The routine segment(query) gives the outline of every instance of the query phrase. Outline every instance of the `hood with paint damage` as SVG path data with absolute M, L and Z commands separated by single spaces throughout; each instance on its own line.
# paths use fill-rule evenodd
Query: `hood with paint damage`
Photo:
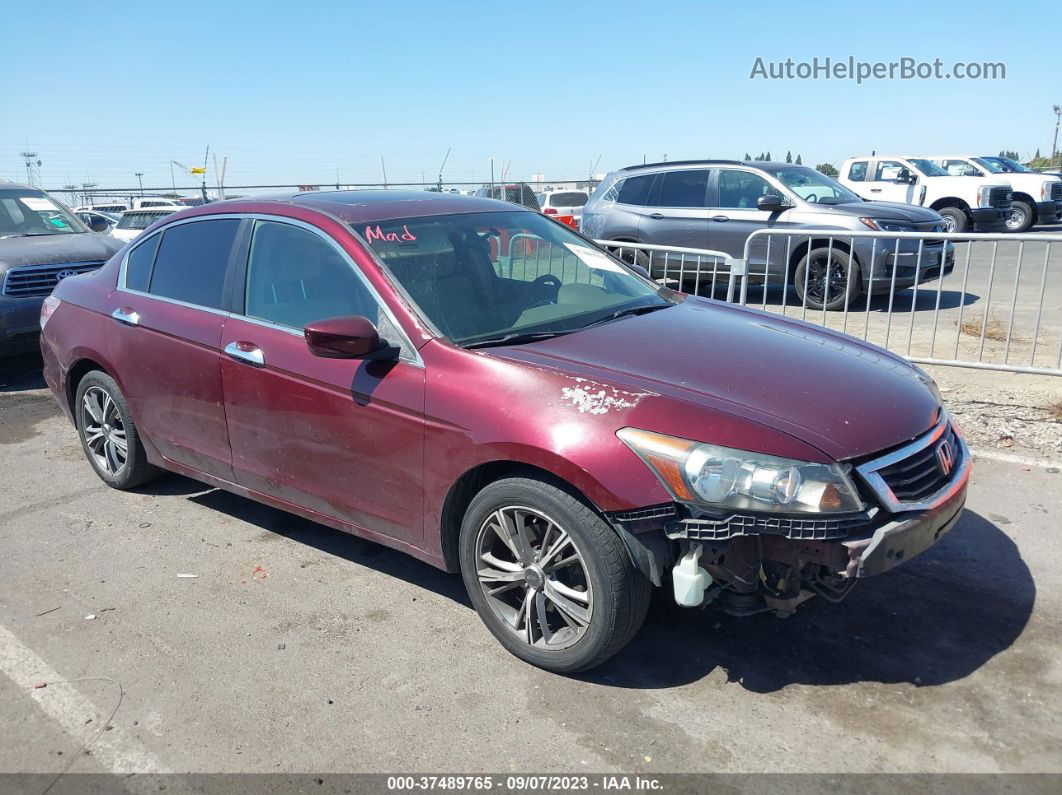
M 821 328 L 758 311 L 691 297 L 674 307 L 641 316 L 627 317 L 577 333 L 526 345 L 490 349 L 489 355 L 537 372 L 534 400 L 557 404 L 585 421 L 637 427 L 703 441 L 768 452 L 758 441 L 767 429 L 810 445 L 835 460 L 858 458 L 896 445 L 920 435 L 935 423 L 941 406 L 922 373 L 902 359 L 879 348 Z

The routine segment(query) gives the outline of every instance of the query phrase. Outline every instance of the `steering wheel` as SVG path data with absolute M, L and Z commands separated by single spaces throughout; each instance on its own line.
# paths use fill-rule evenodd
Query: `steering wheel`
M 818 197 L 817 193 L 812 192 L 804 197 L 806 202 L 813 203 L 818 203 Z
M 533 293 L 542 293 L 541 297 L 532 301 L 527 308 L 531 308 L 552 303 L 556 303 L 557 296 L 562 283 L 560 279 L 554 274 L 548 273 L 540 276 L 533 280 L 530 284 Z M 547 295 L 543 288 L 552 288 Z

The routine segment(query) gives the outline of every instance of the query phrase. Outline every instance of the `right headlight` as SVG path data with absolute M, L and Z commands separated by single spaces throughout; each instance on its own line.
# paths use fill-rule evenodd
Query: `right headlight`
M 654 472 L 676 501 L 702 506 L 747 511 L 826 514 L 856 512 L 865 508 L 845 469 L 839 463 L 824 464 L 784 458 L 697 442 L 632 428 L 623 428 L 616 433 Z
M 915 230 L 912 226 L 905 224 L 880 220 L 869 217 L 860 217 L 859 221 L 869 228 L 875 231 L 908 232 Z

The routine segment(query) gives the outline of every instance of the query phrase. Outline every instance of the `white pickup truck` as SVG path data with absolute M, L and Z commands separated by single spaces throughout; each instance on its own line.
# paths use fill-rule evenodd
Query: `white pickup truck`
M 977 178 L 953 176 L 929 159 L 903 156 L 874 156 L 849 158 L 843 163 L 838 180 L 863 198 L 875 201 L 892 201 L 928 207 L 941 214 L 944 232 L 964 232 L 972 229 L 984 232 L 1004 231 L 1011 211 L 1012 191 L 1008 181 L 997 178 Z
M 1013 205 L 1007 220 L 1008 231 L 1025 232 L 1035 224 L 1053 224 L 1062 219 L 1062 181 L 1057 177 L 1036 173 L 1008 158 L 989 156 L 955 155 L 939 155 L 928 158 L 954 176 L 969 177 L 989 177 L 995 179 L 1004 179 L 1011 185 L 1013 193 Z

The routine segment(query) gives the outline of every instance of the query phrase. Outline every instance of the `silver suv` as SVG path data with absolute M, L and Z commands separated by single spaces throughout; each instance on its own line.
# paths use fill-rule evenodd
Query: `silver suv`
M 585 205 L 580 230 L 590 238 L 716 250 L 742 259 L 747 238 L 757 229 L 828 230 L 836 233 L 831 247 L 829 239 L 796 235 L 790 238 L 754 240 L 748 263 L 750 280 L 775 284 L 788 277 L 801 301 L 814 308 L 840 309 L 865 292 L 888 292 L 892 284 L 901 289 L 950 273 L 954 265 L 953 245 L 937 240 L 924 242 L 918 265 L 919 241 L 842 237 L 847 230 L 942 232 L 942 218 L 936 211 L 909 204 L 865 200 L 834 180 L 809 167 L 783 163 L 698 160 L 632 166 L 609 174 Z M 687 257 L 683 276 L 691 279 L 715 266 L 708 259 L 691 268 Z M 648 258 L 638 258 L 634 261 L 645 266 Z

